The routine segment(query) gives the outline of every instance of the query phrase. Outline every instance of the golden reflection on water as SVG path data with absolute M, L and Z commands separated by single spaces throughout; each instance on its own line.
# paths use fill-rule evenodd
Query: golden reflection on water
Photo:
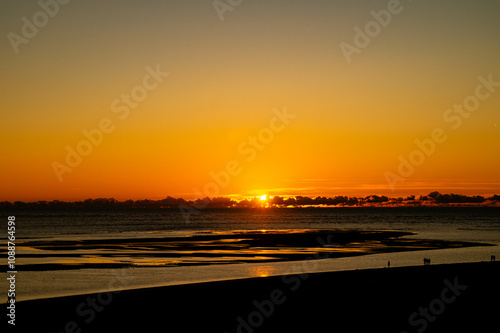
M 260 265 L 258 266 L 254 266 L 248 267 L 248 272 L 250 276 L 265 277 L 269 276 L 275 273 L 277 271 L 274 267 L 266 265 Z

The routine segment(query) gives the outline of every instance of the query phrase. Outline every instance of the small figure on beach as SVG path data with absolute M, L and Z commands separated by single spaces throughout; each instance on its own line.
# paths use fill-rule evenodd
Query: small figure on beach
M 496 259 L 496 256 L 495 255 L 491 255 L 491 260 L 493 263 Z
M 390 268 L 390 261 L 388 261 L 388 263 L 387 267 Z
M 430 265 L 431 263 L 431 259 L 429 258 L 424 258 L 423 261 L 424 261 L 424 265 Z

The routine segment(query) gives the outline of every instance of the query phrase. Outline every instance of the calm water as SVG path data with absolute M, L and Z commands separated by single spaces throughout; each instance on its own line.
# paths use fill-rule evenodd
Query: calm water
M 58 251 L 23 249 L 22 242 L 37 240 L 120 239 L 180 236 L 213 232 L 229 232 L 237 230 L 306 229 L 349 229 L 410 231 L 416 234 L 405 237 L 481 242 L 500 245 L 500 208 L 456 207 L 443 208 L 428 207 L 424 208 L 333 208 L 311 209 L 236 209 L 206 210 L 187 219 L 177 210 L 147 210 L 104 212 L 47 211 L 43 212 L 9 212 L 5 215 L 16 215 L 16 237 L 18 241 L 18 253 L 55 253 Z M 433 263 L 461 262 L 487 260 L 492 253 L 500 258 L 500 246 L 467 248 L 376 254 L 357 257 L 316 260 L 314 265 L 302 265 L 298 262 L 255 263 L 194 266 L 123 269 L 82 269 L 31 271 L 20 271 L 18 275 L 19 295 L 18 300 L 102 291 L 109 289 L 110 281 L 116 280 L 116 274 L 125 274 L 130 278 L 128 284 L 118 288 L 134 288 L 157 285 L 164 285 L 236 278 L 275 275 L 301 271 L 326 271 L 383 267 L 389 259 L 392 266 L 420 265 L 423 256 L 433 257 Z M 48 260 L 44 254 L 32 260 Z M 6 232 L 2 230 L 2 239 L 6 239 Z M 28 260 L 21 257 L 18 261 Z
M 20 212 L 16 213 L 17 238 L 36 237 L 86 236 L 127 233 L 201 231 L 207 230 L 216 231 L 274 229 L 386 229 L 419 232 L 435 232 L 441 234 L 449 233 L 454 234 L 458 231 L 485 232 L 500 240 L 500 208 L 468 207 L 425 207 L 421 208 L 337 208 L 303 209 L 235 209 L 205 210 L 197 215 L 191 215 L 188 220 L 177 210 L 138 210 L 111 212 Z

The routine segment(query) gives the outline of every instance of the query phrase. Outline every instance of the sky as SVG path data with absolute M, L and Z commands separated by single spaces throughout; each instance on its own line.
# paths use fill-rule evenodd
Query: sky
M 0 201 L 75 200 L 104 197 L 118 199 L 160 199 L 168 195 L 189 199 L 207 196 L 308 195 L 387 195 L 392 197 L 433 192 L 487 195 L 500 194 L 500 19 L 500 2 L 495 0 L 343 1 L 258 0 L 106 1 L 5 1 L 0 1 L 0 75 L 1 148 Z

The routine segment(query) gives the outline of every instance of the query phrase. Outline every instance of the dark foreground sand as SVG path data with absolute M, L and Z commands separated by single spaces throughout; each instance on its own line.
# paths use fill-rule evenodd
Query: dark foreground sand
M 309 274 L 311 275 L 258 278 L 123 291 L 115 294 L 107 293 L 28 301 L 17 303 L 16 330 L 26 332 L 244 332 L 480 332 L 498 331 L 500 310 L 500 263 L 485 262 L 480 263 L 441 265 Z

